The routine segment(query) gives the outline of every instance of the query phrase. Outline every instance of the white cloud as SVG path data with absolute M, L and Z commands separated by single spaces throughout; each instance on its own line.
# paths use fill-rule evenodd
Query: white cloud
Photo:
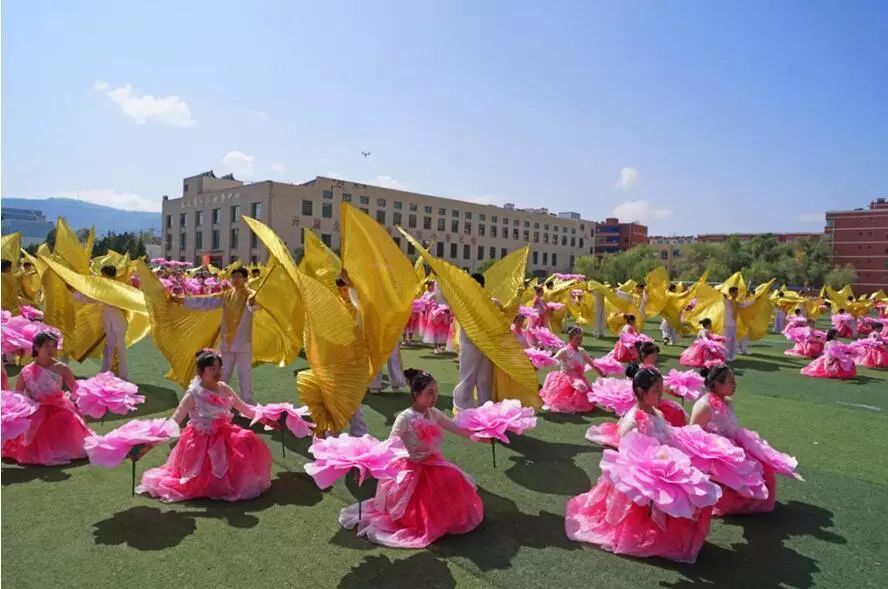
M 640 174 L 636 168 L 630 167 L 622 167 L 619 171 L 616 183 L 616 187 L 622 190 L 627 190 L 633 186 L 638 182 Z
M 98 189 L 68 190 L 55 191 L 53 195 L 112 207 L 125 210 L 159 212 L 163 206 L 161 196 L 149 197 L 130 192 L 121 191 L 111 188 L 100 188 Z M 27 197 L 31 198 L 47 198 L 45 197 Z
M 636 200 L 622 203 L 616 206 L 613 211 L 613 215 L 624 222 L 630 222 L 635 221 L 646 224 L 655 220 L 669 218 L 672 214 L 672 210 L 667 208 L 661 209 L 655 208 L 647 200 Z
M 220 160 L 221 166 L 220 170 L 224 173 L 231 173 L 240 179 L 252 179 L 254 174 L 254 157 L 246 154 L 240 151 L 235 150 L 229 152 Z
M 197 125 L 197 121 L 193 119 L 190 109 L 187 103 L 177 96 L 156 97 L 149 95 L 141 95 L 129 84 L 112 89 L 109 84 L 98 80 L 93 86 L 92 90 L 107 96 L 117 105 L 124 114 L 134 120 L 136 124 L 143 125 L 151 122 L 181 127 L 191 127 Z
M 373 180 L 365 183 L 386 188 L 400 190 L 408 190 L 408 187 L 403 183 L 390 176 L 379 175 Z
M 811 224 L 825 224 L 825 216 L 823 212 L 819 213 L 803 213 L 799 215 L 798 220 L 800 223 Z

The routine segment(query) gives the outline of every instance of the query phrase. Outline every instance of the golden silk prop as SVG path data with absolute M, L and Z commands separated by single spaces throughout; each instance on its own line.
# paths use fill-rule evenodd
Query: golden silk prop
M 513 309 L 517 312 L 517 302 L 524 289 L 524 281 L 530 246 L 526 245 L 513 251 L 494 263 L 484 272 L 485 284 L 485 290 L 508 311 Z M 511 316 L 506 318 L 511 320 Z
M 316 279 L 326 287 L 335 292 L 337 291 L 336 280 L 341 275 L 342 263 L 339 258 L 315 233 L 308 229 L 303 229 L 304 245 L 304 252 L 298 268 L 301 272 Z

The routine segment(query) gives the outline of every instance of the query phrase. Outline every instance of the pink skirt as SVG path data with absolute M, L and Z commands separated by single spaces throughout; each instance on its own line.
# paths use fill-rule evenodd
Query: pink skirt
M 722 363 L 726 360 L 724 354 L 719 353 L 698 340 L 682 352 L 680 356 L 680 364 L 686 366 L 699 368 L 716 363 Z
M 682 406 L 678 403 L 670 399 L 662 398 L 657 408 L 663 415 L 666 421 L 673 427 L 683 427 L 688 425 L 687 416 Z
M 358 536 L 365 536 L 374 543 L 397 548 L 424 548 L 446 534 L 463 534 L 474 530 L 483 520 L 484 514 L 482 501 L 471 478 L 457 467 L 439 455 L 433 455 L 422 461 L 400 459 L 398 465 L 405 477 L 398 482 L 394 478 L 379 482 L 375 498 L 362 502 L 362 516 L 358 518 L 358 503 L 341 510 L 339 520 L 342 526 L 349 529 L 357 527 Z
M 93 434 L 70 400 L 61 396 L 42 401 L 40 407 L 31 417 L 31 423 L 28 431 L 16 438 L 2 444 L 2 457 L 11 459 L 21 464 L 50 465 L 59 465 L 88 457 L 84 448 L 84 439 Z
M 588 397 L 590 386 L 583 376 L 571 376 L 559 370 L 548 373 L 539 394 L 546 409 L 556 413 L 573 413 L 590 412 L 595 409 L 595 404 L 590 401 Z
M 816 358 L 823 353 L 824 345 L 823 341 L 814 339 L 816 340 L 806 340 L 798 342 L 791 348 L 785 351 L 784 354 L 790 356 L 808 358 Z
M 888 368 L 888 346 L 882 345 L 881 347 L 868 349 L 858 362 L 859 365 L 871 368 Z
M 853 363 L 849 363 L 849 366 L 843 368 L 840 362 L 831 361 L 825 356 L 820 356 L 800 370 L 801 374 L 808 376 L 819 378 L 846 379 L 850 379 L 856 377 L 856 367 Z
M 607 476 L 603 474 L 590 491 L 570 499 L 566 506 L 565 524 L 566 534 L 571 540 L 594 544 L 612 553 L 640 557 L 660 557 L 680 562 L 694 563 L 710 529 L 711 508 L 699 510 L 694 519 L 671 517 L 651 506 L 640 506 L 615 488 Z
M 719 484 L 722 489 L 722 496 L 713 508 L 713 516 L 719 517 L 723 516 L 773 512 L 776 504 L 776 478 L 774 470 L 766 464 L 762 464 L 763 470 L 763 476 L 769 496 L 765 499 L 755 499 L 743 496 L 726 486 Z
M 212 433 L 202 433 L 192 425 L 187 426 L 164 466 L 145 471 L 137 491 L 157 498 L 165 502 L 171 502 L 202 498 L 236 501 L 255 498 L 260 495 L 270 486 L 271 464 L 271 455 L 266 445 L 251 431 L 224 421 L 215 425 Z
M 442 312 L 435 315 L 430 315 L 424 327 L 423 336 L 424 343 L 435 345 L 445 345 L 449 338 L 452 320 L 449 312 Z
M 412 312 L 405 328 L 406 333 L 411 336 L 415 334 L 420 332 L 420 324 L 421 312 Z
M 628 345 L 618 340 L 615 345 L 613 352 L 613 356 L 617 361 L 626 363 L 639 361 L 639 353 L 637 348 L 633 345 Z
M 853 337 L 853 333 L 851 327 L 846 324 L 842 324 L 840 327 L 836 328 L 837 332 L 837 337 L 844 338 L 848 339 Z

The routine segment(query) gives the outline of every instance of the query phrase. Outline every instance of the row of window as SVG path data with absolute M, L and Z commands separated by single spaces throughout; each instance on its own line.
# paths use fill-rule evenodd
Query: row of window
M 220 241 L 220 230 L 214 228 L 210 233 L 210 250 L 217 250 L 221 248 Z M 239 248 L 239 228 L 231 228 L 230 232 L 229 249 L 235 249 Z M 196 231 L 194 235 L 195 242 L 194 246 L 196 250 L 200 250 L 204 249 L 203 231 Z M 187 249 L 187 233 L 183 232 L 179 235 L 179 250 Z M 259 244 L 257 234 L 250 232 L 250 249 L 257 249 Z M 167 233 L 166 242 L 166 250 L 172 249 L 172 236 Z
M 261 202 L 253 202 L 250 207 L 250 216 L 256 219 L 262 219 L 263 207 Z M 241 205 L 232 205 L 230 208 L 230 222 L 233 224 L 239 222 L 241 215 Z M 217 225 L 221 224 L 222 212 L 221 208 L 215 208 L 211 210 L 211 225 Z M 204 220 L 204 211 L 194 211 L 194 226 L 199 227 L 203 226 Z M 187 213 L 180 213 L 179 218 L 179 228 L 187 227 Z M 172 215 L 166 215 L 166 229 L 172 229 Z

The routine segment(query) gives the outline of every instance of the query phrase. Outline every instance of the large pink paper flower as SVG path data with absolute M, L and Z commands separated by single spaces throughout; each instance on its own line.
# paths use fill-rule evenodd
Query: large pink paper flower
M 356 438 L 343 433 L 337 437 L 315 438 L 309 450 L 315 458 L 314 462 L 307 463 L 304 468 L 320 488 L 328 488 L 355 467 L 358 471 L 360 485 L 368 475 L 378 479 L 396 478 L 400 472 L 394 462 L 409 455 L 400 438 L 394 437 L 382 442 L 368 434 Z
M 707 432 L 696 424 L 679 428 L 673 428 L 670 433 L 671 443 L 685 452 L 690 458 L 693 465 L 716 480 L 745 497 L 762 500 L 769 496 L 763 477 L 763 473 L 760 462 L 747 458 L 745 451 L 725 437 Z
M 748 455 L 771 467 L 777 473 L 799 480 L 804 480 L 795 470 L 798 464 L 797 459 L 789 455 L 776 450 L 769 445 L 767 441 L 761 438 L 757 432 L 739 427 L 734 437 L 734 441 L 746 451 Z
M 721 489 L 702 472 L 691 464 L 690 458 L 680 450 L 661 444 L 654 438 L 635 432 L 630 432 L 620 440 L 619 451 L 605 449 L 601 461 L 601 469 L 619 491 L 641 506 L 654 505 L 657 509 L 670 516 L 680 518 L 693 518 L 697 510 L 714 505 L 721 496 Z
M 518 314 L 524 317 L 529 319 L 531 318 L 535 319 L 539 316 L 537 311 L 531 307 L 521 305 L 519 308 Z
M 295 437 L 300 438 L 304 437 L 310 434 L 315 425 L 304 419 L 310 415 L 310 411 L 307 406 L 296 408 L 290 403 L 272 403 L 265 405 L 255 405 L 253 408 L 256 413 L 250 425 L 257 423 L 261 419 L 265 419 L 272 422 L 278 422 L 283 415 L 286 415 L 285 422 L 288 429 Z M 267 425 L 265 429 L 270 429 Z
M 84 446 L 91 463 L 95 465 L 110 468 L 120 465 L 134 447 L 144 445 L 155 445 L 178 436 L 180 432 L 179 427 L 174 421 L 167 419 L 154 419 L 144 420 L 134 419 L 103 436 L 99 435 L 88 436 L 84 441 Z
M 565 344 L 558 336 L 545 327 L 533 327 L 528 330 L 538 344 L 544 347 L 557 350 L 564 346 Z
M 488 401 L 480 407 L 462 410 L 457 415 L 454 421 L 457 426 L 464 430 L 470 432 L 470 438 L 475 441 L 485 441 L 495 439 L 507 444 L 509 440 L 505 433 L 509 431 L 520 434 L 536 426 L 537 422 L 533 408 L 522 407 L 520 401 L 513 399 L 508 399 L 498 402 Z
M 589 401 L 612 411 L 621 416 L 634 406 L 636 401 L 632 388 L 632 381 L 621 378 L 598 378 L 591 386 L 588 396 Z
M 39 321 L 33 321 L 29 320 L 23 316 L 19 315 L 11 317 L 0 326 L 2 333 L 2 352 L 7 353 L 13 353 L 22 352 L 26 354 L 30 354 L 32 347 L 34 337 L 42 331 L 49 331 L 56 335 L 60 347 L 62 343 L 61 334 L 59 330 Z
M 0 418 L 2 418 L 2 442 L 14 439 L 26 432 L 30 426 L 30 416 L 39 408 L 39 404 L 21 393 L 3 390 L 0 394 Z
M 43 312 L 40 310 L 28 305 L 22 305 L 20 308 L 20 312 L 22 316 L 31 321 L 43 321 Z
M 702 388 L 704 385 L 705 379 L 694 370 L 680 371 L 672 368 L 664 379 L 664 384 L 667 388 L 667 392 L 690 401 L 695 401 L 700 397 Z
M 614 448 L 618 448 L 620 439 L 619 432 L 619 423 L 614 421 L 610 421 L 597 425 L 590 426 L 587 430 L 585 437 L 589 441 L 602 446 L 608 446 Z
M 88 379 L 77 381 L 77 388 L 74 396 L 76 404 L 83 414 L 96 419 L 103 417 L 108 411 L 118 415 L 124 415 L 135 410 L 136 406 L 145 402 L 145 397 L 138 394 L 138 386 L 115 376 L 112 372 L 102 372 Z
M 546 305 L 548 310 L 552 312 L 554 312 L 559 311 L 565 307 L 566 306 L 562 303 L 552 302 L 548 302 Z
M 623 375 L 625 371 L 623 364 L 616 360 L 611 350 L 605 357 L 593 359 L 592 365 L 596 368 L 605 376 L 614 376 Z
M 557 363 L 550 352 L 533 348 L 528 348 L 524 350 L 525 353 L 531 361 L 534 367 L 538 369 L 556 365 Z

